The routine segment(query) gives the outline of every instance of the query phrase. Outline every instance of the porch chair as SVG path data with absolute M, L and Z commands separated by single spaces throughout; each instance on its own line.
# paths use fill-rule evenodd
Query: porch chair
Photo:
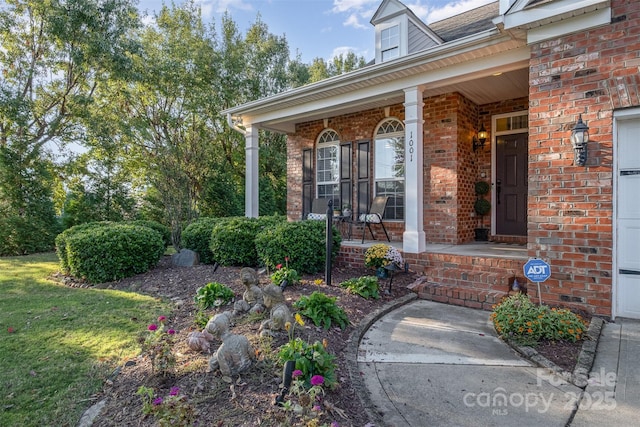
M 311 213 L 310 211 L 307 215 L 307 219 L 316 220 L 326 220 L 326 213 L 329 199 L 325 198 L 317 198 L 312 201 Z
M 389 242 L 391 242 L 383 221 L 384 215 L 389 197 L 387 196 L 377 196 L 373 200 L 367 214 L 361 214 L 357 221 L 363 225 L 362 244 L 364 241 L 367 227 L 368 228 L 374 240 L 376 239 L 371 228 L 371 224 L 380 224 Z

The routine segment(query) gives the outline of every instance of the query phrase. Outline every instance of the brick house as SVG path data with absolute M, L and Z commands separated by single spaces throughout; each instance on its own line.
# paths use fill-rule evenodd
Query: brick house
M 366 210 L 374 195 L 390 196 L 384 223 L 413 269 L 425 274 L 425 281 L 415 289 L 422 297 L 486 309 L 508 291 L 515 276 L 523 282 L 522 265 L 530 258 L 540 258 L 551 264 L 551 277 L 541 284 L 541 294 L 529 283 L 529 295 L 553 305 L 575 306 L 600 316 L 640 317 L 640 138 L 640 2 L 621 0 L 501 0 L 427 26 L 399 0 L 383 0 L 370 22 L 375 28 L 376 61 L 358 70 L 226 110 L 230 125 L 245 134 L 247 171 L 246 215 L 258 216 L 258 129 L 265 129 L 288 134 L 288 219 L 304 219 L 315 197 L 330 197 L 339 205 L 351 204 L 356 215 Z M 362 263 L 363 245 L 343 241 L 340 263 Z M 486 198 L 492 206 L 486 217 L 478 217 L 473 208 L 478 198 Z M 579 124 L 588 126 L 588 143 L 571 142 Z M 489 228 L 489 242 L 475 242 L 475 228 Z M 479 197 L 474 189 L 480 180 L 489 184 L 490 193 Z

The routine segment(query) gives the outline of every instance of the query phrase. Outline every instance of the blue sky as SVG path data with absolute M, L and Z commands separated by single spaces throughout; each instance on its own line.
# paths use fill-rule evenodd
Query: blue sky
M 341 53 L 352 51 L 368 61 L 374 57 L 374 34 L 372 26 L 369 21 L 383 0 L 195 0 L 201 7 L 205 19 L 214 22 L 218 30 L 221 16 L 225 10 L 229 12 L 242 33 L 254 22 L 259 12 L 272 34 L 286 36 L 292 56 L 299 52 L 304 63 L 310 63 L 316 56 L 327 60 Z M 405 0 L 404 4 L 426 23 L 434 22 L 491 2 L 496 0 Z M 153 13 L 161 8 L 163 0 L 139 0 L 139 9 Z M 175 4 L 180 4 L 183 0 L 173 0 Z M 167 0 L 164 4 L 171 4 L 171 0 Z

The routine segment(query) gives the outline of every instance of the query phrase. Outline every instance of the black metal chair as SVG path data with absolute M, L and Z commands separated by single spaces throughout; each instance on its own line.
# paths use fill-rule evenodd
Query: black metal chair
M 326 216 L 328 203 L 329 199 L 327 198 L 317 198 L 312 201 L 311 213 L 310 211 L 307 215 L 307 219 L 316 220 L 326 220 Z
M 365 214 L 361 214 L 358 219 L 358 223 L 362 223 L 363 227 L 362 243 L 364 243 L 364 239 L 366 234 L 366 229 L 368 228 L 374 240 L 376 239 L 370 224 L 380 224 L 388 241 L 390 241 L 390 239 L 383 221 L 386 208 L 389 198 L 388 196 L 376 196 L 372 202 L 368 212 Z

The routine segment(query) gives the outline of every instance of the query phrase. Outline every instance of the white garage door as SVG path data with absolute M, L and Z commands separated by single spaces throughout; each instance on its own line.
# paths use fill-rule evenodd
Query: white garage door
M 622 116 L 616 121 L 617 127 L 617 163 L 616 175 L 617 185 L 616 204 L 617 208 L 616 221 L 616 277 L 617 289 L 616 296 L 617 316 L 635 318 L 640 318 L 640 117 L 626 117 Z

